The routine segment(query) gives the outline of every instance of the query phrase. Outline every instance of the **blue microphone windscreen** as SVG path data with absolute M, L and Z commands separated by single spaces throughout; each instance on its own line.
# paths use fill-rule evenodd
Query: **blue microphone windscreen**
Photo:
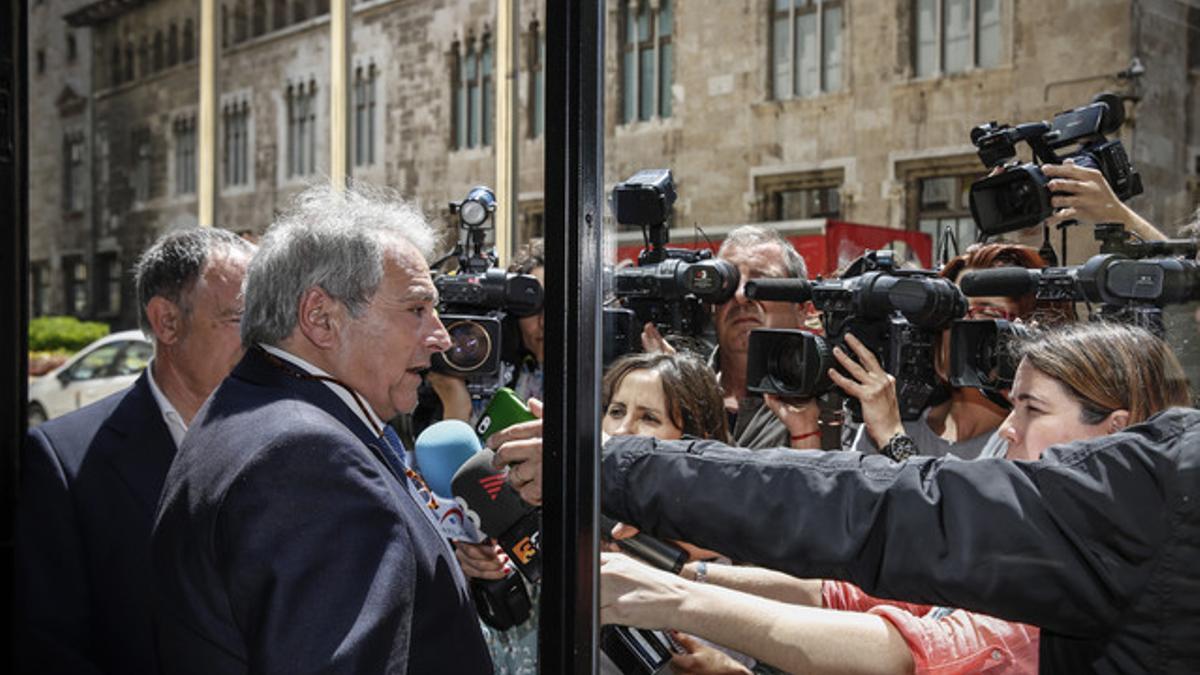
M 425 429 L 415 441 L 415 452 L 417 465 L 428 486 L 439 496 L 448 497 L 452 495 L 451 485 L 454 474 L 463 464 L 482 448 L 480 442 L 471 426 L 459 420 L 446 420 L 434 424 Z

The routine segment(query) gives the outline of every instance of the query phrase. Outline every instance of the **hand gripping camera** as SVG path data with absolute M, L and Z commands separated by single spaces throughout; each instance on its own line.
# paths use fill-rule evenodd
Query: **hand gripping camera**
M 1134 169 L 1120 141 L 1105 138 L 1119 130 L 1125 118 L 1122 100 L 1113 94 L 1101 93 L 1085 106 L 1057 114 L 1050 122 L 1027 123 L 1012 127 L 991 122 L 971 129 L 971 139 L 983 164 L 989 168 L 1001 166 L 1016 157 L 1016 145 L 1024 141 L 1032 148 L 1035 161 L 1010 167 L 1001 173 L 973 183 L 970 192 L 971 214 L 982 233 L 995 235 L 1035 226 L 1053 213 L 1047 176 L 1041 171 L 1040 164 L 1060 164 L 1069 158 L 1077 165 L 1100 170 L 1118 198 L 1124 201 L 1141 193 L 1143 188 L 1140 176 Z M 1065 148 L 1075 150 L 1064 156 L 1058 153 Z
M 435 270 L 452 258 L 458 259 L 458 270 L 453 274 L 438 274 L 433 281 L 439 293 L 439 315 L 451 338 L 451 346 L 446 352 L 433 356 L 433 371 L 463 376 L 473 398 L 489 397 L 504 381 L 502 357 L 505 340 L 513 340 L 516 336 L 505 336 L 504 321 L 506 316 L 530 316 L 542 310 L 543 291 L 536 277 L 506 272 L 498 267 L 494 251 L 484 249 L 486 230 L 496 206 L 495 194 L 487 187 L 479 186 L 472 189 L 463 201 L 450 203 L 450 212 L 458 215 L 464 236 L 453 251 L 432 265 Z
M 750 391 L 802 398 L 815 397 L 837 389 L 827 374 L 830 368 L 839 367 L 831 352 L 835 345 L 850 354 L 844 335 L 852 333 L 871 350 L 886 371 L 895 376 L 901 417 L 905 420 L 917 419 L 939 388 L 932 363 L 935 334 L 966 313 L 967 300 L 953 283 L 928 270 L 898 270 L 891 250 L 869 252 L 853 264 L 842 278 L 815 282 L 787 279 L 761 279 L 747 282 L 745 292 L 752 299 L 804 302 L 810 300 L 821 310 L 825 337 L 797 330 L 757 329 L 750 332 L 747 387 Z M 856 400 L 848 402 L 855 421 L 861 421 L 861 408 Z

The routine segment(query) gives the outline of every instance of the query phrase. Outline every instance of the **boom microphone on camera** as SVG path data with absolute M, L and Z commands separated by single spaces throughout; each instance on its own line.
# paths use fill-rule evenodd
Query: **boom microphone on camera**
M 803 279 L 783 278 L 764 278 L 749 280 L 745 285 L 744 292 L 747 297 L 754 300 L 802 303 L 812 299 L 812 284 L 808 281 Z
M 960 280 L 959 285 L 965 295 L 975 297 L 990 296 L 1017 297 L 1036 292 L 1041 272 L 1021 267 L 1003 267 L 967 272 Z

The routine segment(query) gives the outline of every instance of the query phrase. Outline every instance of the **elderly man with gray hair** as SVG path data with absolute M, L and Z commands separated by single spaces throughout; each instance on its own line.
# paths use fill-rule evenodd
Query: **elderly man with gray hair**
M 167 476 L 152 540 L 160 659 L 167 673 L 490 673 L 492 668 L 464 577 L 432 514 L 435 499 L 409 464 L 404 446 L 383 421 L 415 407 L 420 374 L 450 341 L 434 310 L 438 298 L 426 260 L 435 237 L 420 212 L 386 194 L 360 189 L 341 191 L 321 186 L 301 193 L 294 208 L 267 232 L 248 272 L 242 334 L 246 355 L 199 413 Z
M 745 225 L 732 230 L 722 244 L 716 256 L 738 267 L 740 275 L 739 287 L 732 299 L 711 309 L 718 345 L 709 362 L 717 373 L 736 446 L 757 449 L 785 446 L 819 448 L 820 438 L 808 430 L 816 428 L 818 411 L 815 401 L 804 404 L 786 403 L 776 397 L 761 397 L 748 391 L 746 378 L 750 331 L 760 328 L 802 328 L 805 317 L 804 307 L 789 303 L 749 299 L 745 293 L 745 282 L 758 278 L 807 278 L 807 269 L 804 259 L 787 239 L 774 230 L 755 225 Z

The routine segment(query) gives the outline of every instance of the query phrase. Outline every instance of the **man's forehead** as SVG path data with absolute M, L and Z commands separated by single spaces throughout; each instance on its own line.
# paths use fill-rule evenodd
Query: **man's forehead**
M 786 259 L 782 247 L 769 241 L 748 245 L 732 246 L 722 253 L 722 258 L 738 266 L 765 271 L 774 269 L 781 275 L 786 275 L 787 271 Z

